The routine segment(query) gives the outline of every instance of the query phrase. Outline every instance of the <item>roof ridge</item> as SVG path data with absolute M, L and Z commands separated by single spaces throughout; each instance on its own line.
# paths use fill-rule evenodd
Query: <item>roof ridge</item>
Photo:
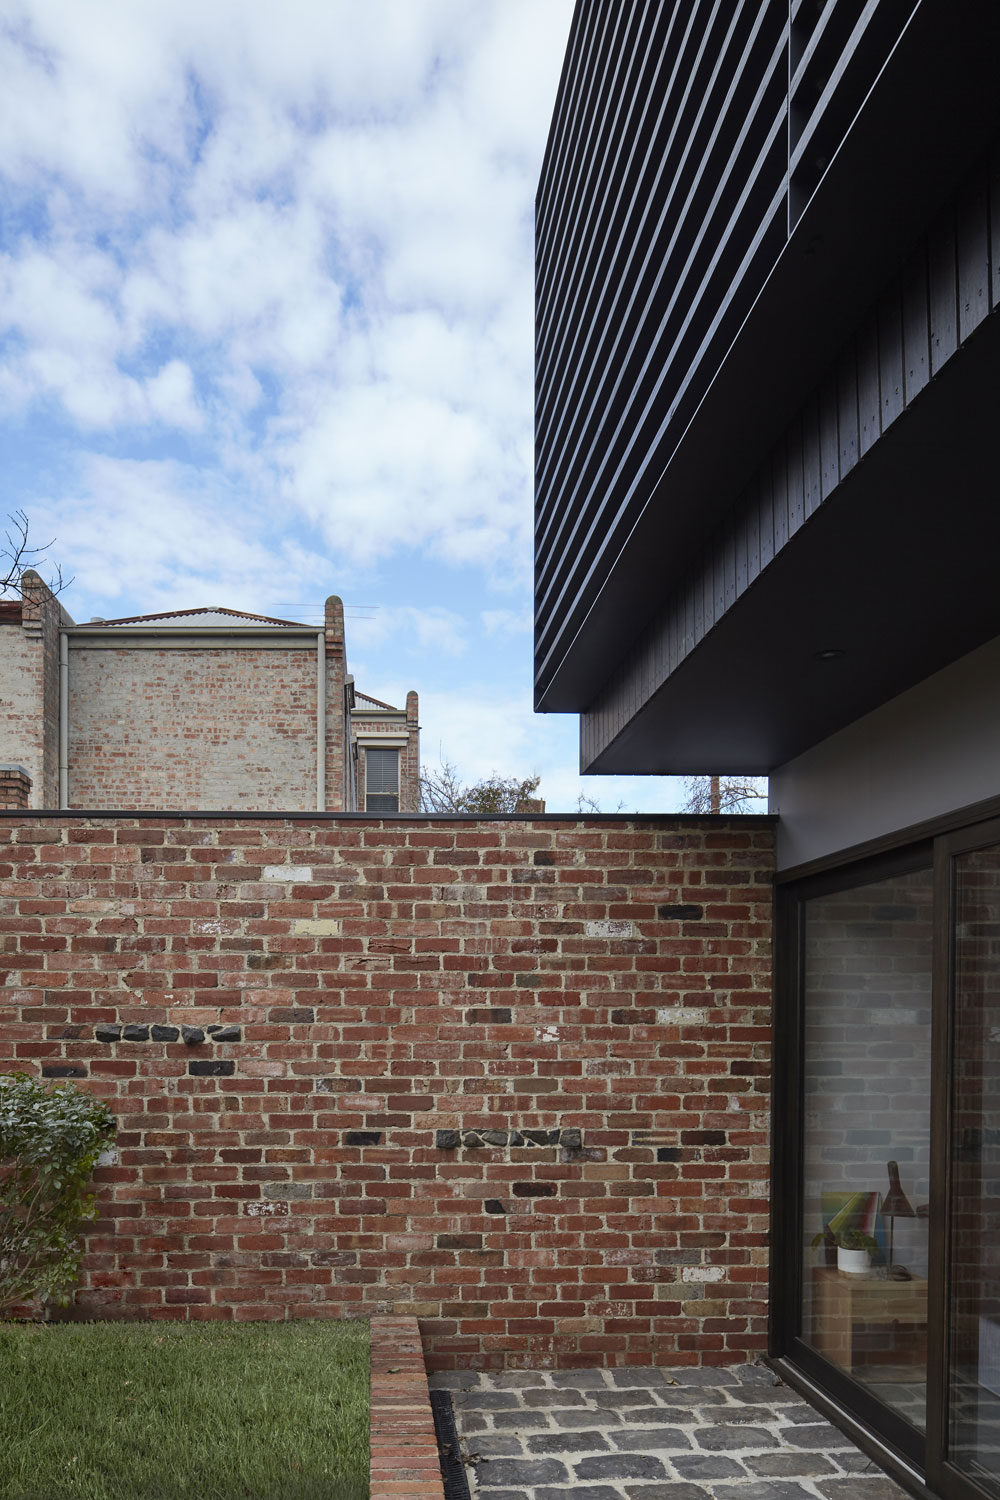
M 155 621 L 201 614 L 219 614 L 283 626 L 299 626 L 302 622 L 267 616 L 260 614 L 216 605 L 150 613 L 91 622 L 102 625 L 115 625 Z

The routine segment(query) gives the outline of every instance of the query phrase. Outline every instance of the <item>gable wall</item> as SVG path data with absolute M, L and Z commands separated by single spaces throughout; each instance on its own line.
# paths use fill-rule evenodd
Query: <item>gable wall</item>
M 308 644 L 303 648 L 121 648 L 74 646 L 69 657 L 69 802 L 74 808 L 118 808 L 237 809 L 306 811 L 316 806 L 316 646 Z M 336 713 L 327 722 L 340 726 Z

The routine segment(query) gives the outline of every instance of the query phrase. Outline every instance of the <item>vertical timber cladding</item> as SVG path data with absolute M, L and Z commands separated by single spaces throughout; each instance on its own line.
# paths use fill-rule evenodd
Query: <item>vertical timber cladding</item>
M 916 0 L 794 0 L 790 6 L 761 0 L 691 0 L 683 5 L 638 0 L 632 5 L 577 4 L 538 187 L 536 206 L 536 697 L 545 710 L 580 711 L 590 704 L 619 647 L 628 645 L 726 514 L 767 447 L 819 376 L 847 306 L 823 324 L 830 286 L 789 272 L 795 227 L 812 236 L 821 225 L 804 212 L 819 194 L 818 214 L 868 227 L 845 235 L 838 281 L 850 284 L 850 266 L 869 268 L 859 281 L 874 298 L 919 226 L 892 250 L 895 216 L 876 230 L 877 215 L 842 211 L 866 195 L 853 171 L 841 182 L 829 173 L 916 11 Z M 749 416 L 748 383 L 772 384 L 762 373 L 763 352 L 777 341 L 792 379 Z M 860 144 L 867 128 L 880 143 L 884 132 L 867 120 L 854 144 L 869 160 L 894 160 Z M 733 463 L 709 462 L 722 429 Z M 758 302 L 782 261 L 782 271 L 765 314 Z M 892 147 L 913 152 L 912 139 Z
M 538 191 L 536 225 L 536 647 L 539 688 L 544 688 L 649 497 L 653 485 L 787 236 L 787 158 L 788 16 L 781 6 L 740 1 L 724 7 L 697 0 L 691 5 L 578 6 Z
M 436 1366 L 738 1363 L 765 1345 L 772 825 L 766 817 L 520 818 L 477 820 L 30 815 L 1 817 L 4 980 L 0 992 L 0 1067 L 73 1080 L 106 1098 L 120 1121 L 115 1159 L 97 1172 L 101 1218 L 89 1237 L 78 1310 L 84 1316 L 245 1319 L 384 1314 L 418 1316 Z

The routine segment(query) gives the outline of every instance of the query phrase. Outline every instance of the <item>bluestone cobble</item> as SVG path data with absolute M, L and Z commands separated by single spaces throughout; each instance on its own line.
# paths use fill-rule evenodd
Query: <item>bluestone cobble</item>
M 432 1386 L 450 1390 L 472 1494 L 480 1500 L 739 1500 L 905 1500 L 905 1492 L 848 1439 L 762 1365 L 719 1369 L 623 1368 L 557 1372 L 443 1372 L 431 1377 Z

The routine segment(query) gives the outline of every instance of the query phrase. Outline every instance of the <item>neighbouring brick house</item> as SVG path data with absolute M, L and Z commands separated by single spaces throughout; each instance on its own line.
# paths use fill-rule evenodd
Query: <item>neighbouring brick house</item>
M 417 694 L 410 692 L 402 709 L 357 692 L 346 662 L 343 605 L 337 596 L 327 600 L 322 628 L 215 606 L 76 625 L 35 573 L 27 572 L 21 600 L 0 602 L 0 760 L 8 769 L 2 791 L 14 806 L 269 811 L 338 810 L 415 811 L 419 805 L 419 735 Z

